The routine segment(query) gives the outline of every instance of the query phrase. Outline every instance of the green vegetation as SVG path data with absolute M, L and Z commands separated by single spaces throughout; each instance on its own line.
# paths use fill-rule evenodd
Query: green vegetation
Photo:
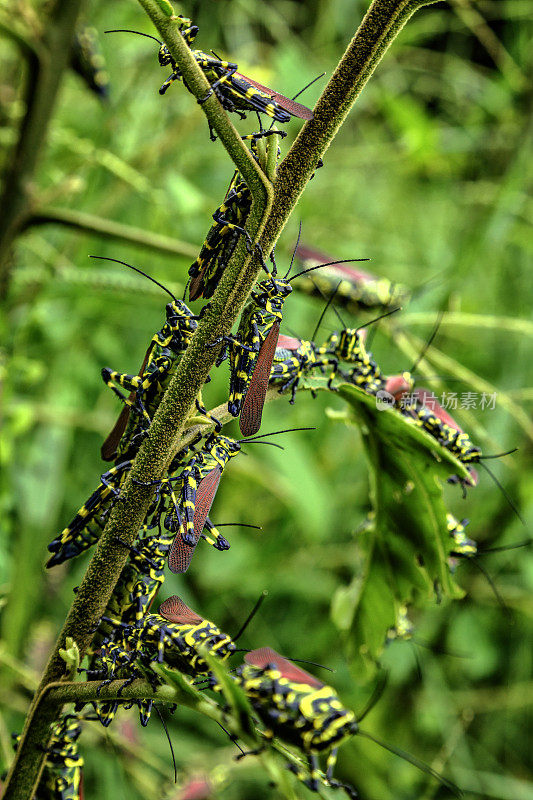
M 463 500 L 460 488 L 444 481 L 462 466 L 421 432 L 352 387 L 327 393 L 324 379 L 308 380 L 293 407 L 284 395 L 266 403 L 261 432 L 310 425 L 317 430 L 285 437 L 284 450 L 253 448 L 227 468 L 213 507 L 214 521 L 256 523 L 263 529 L 230 528 L 231 550 L 221 553 L 201 542 L 186 575 L 167 574 L 161 599 L 175 593 L 226 632 L 235 634 L 262 589 L 269 594 L 239 646 L 271 646 L 281 653 L 327 665 L 335 674 L 311 667 L 358 715 L 373 692 L 377 657 L 388 672 L 387 689 L 362 726 L 370 733 L 415 755 L 460 785 L 467 799 L 531 800 L 533 783 L 526 730 L 532 701 L 531 604 L 533 561 L 529 547 L 461 561 L 450 576 L 445 510 L 471 521 L 467 534 L 488 549 L 526 540 L 533 519 L 530 458 L 533 436 L 532 286 L 527 269 L 531 249 L 528 81 L 531 75 L 526 3 L 519 0 L 455 0 L 421 9 L 401 32 L 343 124 L 278 241 L 275 260 L 284 274 L 302 221 L 302 241 L 339 258 L 369 258 L 368 270 L 413 288 L 413 299 L 391 318 L 371 327 L 373 354 L 385 375 L 410 369 L 443 309 L 440 330 L 415 374 L 439 396 L 457 395 L 457 420 L 487 454 L 519 448 L 505 460 L 488 462 L 525 518 L 526 529 L 485 472 Z M 0 132 L 5 183 L 0 241 L 4 348 L 0 576 L 2 599 L 0 757 L 3 771 L 12 761 L 11 731 L 21 731 L 29 704 L 91 556 L 45 571 L 46 546 L 70 521 L 106 468 L 98 454 L 121 406 L 99 377 L 103 365 L 135 374 L 168 299 L 156 286 L 119 265 L 87 259 L 90 254 L 122 259 L 143 269 L 181 296 L 188 273 L 234 168 L 220 142 L 210 143 L 204 111 L 177 81 L 162 98 L 157 90 L 169 73 L 158 66 L 156 42 L 106 29 L 129 28 L 159 36 L 141 7 L 157 9 L 170 26 L 167 0 L 137 4 L 81 3 L 81 21 L 97 29 L 111 85 L 107 99 L 100 98 L 59 62 L 43 68 L 41 45 L 57 47 L 74 27 L 78 3 L 58 1 L 47 29 L 48 6 L 36 0 L 0 2 Z M 199 24 L 198 46 L 237 62 L 243 72 L 291 97 L 323 70 L 327 81 L 368 7 L 359 1 L 245 3 L 238 0 L 204 0 L 178 10 Z M 176 753 L 179 788 L 196 776 L 210 776 L 211 795 L 222 800 L 313 796 L 272 757 L 233 760 L 236 750 L 213 720 L 224 721 L 211 698 L 192 689 L 178 673 L 165 673 L 168 681 L 157 696 L 180 703 L 175 715 L 164 714 Z M 121 711 L 109 730 L 90 722 L 79 741 L 85 764 L 85 797 L 179 799 L 166 739 L 156 714 L 144 730 L 135 711 Z M 336 774 L 370 800 L 426 800 L 451 796 L 446 787 L 357 736 L 341 746 Z M 294 291 L 285 306 L 282 333 L 310 339 L 324 303 Z M 20 151 L 19 126 L 24 116 L 24 88 L 28 75 L 37 77 L 36 129 Z M 214 662 L 213 667 L 242 730 L 246 716 L 245 696 Z M 384 641 L 400 607 L 409 600 L 413 639 Z M 210 409 L 227 399 L 228 371 L 225 363 L 202 394 Z M 265 231 L 267 246 L 276 239 L 290 201 L 282 196 Z M 319 80 L 299 99 L 312 108 L 325 83 Z M 322 342 L 339 323 L 330 309 L 316 341 Z M 295 119 L 281 145 L 284 157 L 303 122 Z M 375 315 L 342 313 L 349 325 L 360 325 Z M 69 641 L 66 654 L 74 676 L 78 652 Z M 252 116 L 235 125 L 242 134 L 257 128 Z M 242 152 L 238 169 L 258 172 Z M 342 792 L 321 788 L 321 797 L 343 797 Z M 94 596 L 91 612 L 98 613 L 104 596 Z M 256 174 L 256 196 L 268 195 Z M 41 147 L 46 119 L 50 118 L 46 146 Z M 239 438 L 236 422 L 223 431 Z M 481 573 L 488 570 L 498 594 Z

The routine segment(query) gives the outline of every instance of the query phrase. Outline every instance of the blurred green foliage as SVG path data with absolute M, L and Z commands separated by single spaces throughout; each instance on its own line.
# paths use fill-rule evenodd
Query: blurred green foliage
M 302 240 L 338 257 L 371 257 L 370 270 L 422 290 L 391 326 L 379 326 L 371 347 L 385 373 L 408 368 L 412 359 L 395 346 L 394 329 L 426 338 L 440 307 L 456 312 L 453 324 L 443 324 L 435 343 L 438 349 L 492 385 L 530 416 L 533 387 L 531 326 L 509 331 L 497 322 L 499 316 L 530 320 L 533 297 L 530 273 L 531 159 L 529 5 L 521 0 L 454 0 L 422 10 L 406 27 L 362 95 L 309 186 L 277 247 L 278 263 L 286 263 L 302 219 Z M 98 451 L 120 408 L 98 375 L 103 365 L 134 373 L 141 362 L 148 339 L 162 321 L 165 298 L 140 279 L 89 263 L 88 253 L 125 259 L 163 280 L 183 286 L 189 262 L 49 225 L 28 231 L 17 241 L 11 289 L 2 324 L 5 351 L 0 556 L 2 608 L 0 753 L 5 763 L 10 757 L 9 732 L 21 728 L 30 693 L 87 565 L 86 557 L 46 574 L 43 567 L 47 545 L 89 495 L 104 468 Z M 316 432 L 288 437 L 285 452 L 259 447 L 229 466 L 212 511 L 215 522 L 245 521 L 263 525 L 260 532 L 236 528 L 228 534 L 233 548 L 225 554 L 201 546 L 186 576 L 167 575 L 163 596 L 176 593 L 227 632 L 236 631 L 261 590 L 270 593 L 242 646 L 269 645 L 290 656 L 317 661 L 337 670 L 330 680 L 347 706 L 361 710 L 373 688 L 354 657 L 354 640 L 331 619 L 332 598 L 349 585 L 361 561 L 354 535 L 369 510 L 369 477 L 358 431 L 334 420 L 343 400 L 321 392 L 315 402 L 303 392 L 293 408 L 283 399 L 265 408 L 263 430 L 314 424 Z M 533 696 L 531 630 L 533 559 L 528 550 L 510 550 L 483 559 L 508 609 L 503 609 L 475 564 L 460 564 L 456 578 L 467 594 L 463 600 L 432 606 L 415 618 L 417 643 L 393 642 L 385 652 L 389 685 L 364 727 L 447 772 L 471 798 L 533 799 L 529 729 Z M 36 202 L 81 210 L 200 245 L 233 171 L 221 147 L 209 142 L 203 112 L 178 83 L 162 99 L 156 91 L 166 75 L 158 66 L 156 44 L 127 34 L 102 34 L 108 28 L 128 28 L 153 33 L 139 6 L 95 0 L 87 5 L 86 20 L 100 32 L 111 79 L 110 99 L 102 104 L 73 73 L 66 76 L 36 183 Z M 360 0 L 291 1 L 205 0 L 182 7 L 201 28 L 197 44 L 238 62 L 242 71 L 290 96 L 320 72 L 332 70 L 368 5 Z M 86 761 L 85 797 L 178 798 L 166 741 L 157 718 L 143 731 L 132 711 L 108 732 L 92 726 L 80 741 Z M 195 774 L 212 774 L 220 800 L 275 797 L 254 758 L 233 762 L 234 748 L 212 722 L 181 708 L 168 720 L 182 784 Z M 367 800 L 446 798 L 447 791 L 370 742 L 354 740 L 341 749 L 337 776 L 356 785 Z M 518 455 L 491 465 L 532 526 L 531 438 L 498 401 L 496 407 L 458 416 L 489 453 L 519 446 Z M 523 528 L 493 484 L 485 476 L 463 501 L 457 487 L 445 487 L 446 503 L 455 516 L 471 518 L 469 535 L 489 547 L 524 539 Z M 24 72 L 12 43 L 0 38 L 0 140 L 7 160 L 23 110 L 19 97 Z M 321 305 L 297 295 L 286 305 L 285 332 L 310 337 Z M 211 406 L 222 401 L 228 387 L 224 366 L 205 392 Z M 473 390 L 452 372 L 440 373 L 449 392 Z M 489 325 L 461 325 L 461 313 L 489 316 Z M 320 92 L 319 82 L 302 99 L 311 106 Z M 323 332 L 338 325 L 329 315 Z M 412 312 L 426 312 L 421 326 Z M 288 126 L 292 137 L 301 122 Z

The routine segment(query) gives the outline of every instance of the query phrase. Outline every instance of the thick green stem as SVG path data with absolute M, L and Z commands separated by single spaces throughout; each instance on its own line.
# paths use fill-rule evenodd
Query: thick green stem
M 24 227 L 35 226 L 45 224 L 58 224 L 84 231 L 106 238 L 117 239 L 136 245 L 166 253 L 195 259 L 198 249 L 195 245 L 169 237 L 149 232 L 144 229 L 109 220 L 90 214 L 64 208 L 51 207 L 34 210 L 25 221 Z
M 236 720 L 226 715 L 214 701 L 193 690 L 189 691 L 182 690 L 175 684 L 171 685 L 165 684 L 154 689 L 149 682 L 139 679 L 128 685 L 124 680 L 117 680 L 97 691 L 101 685 L 101 681 L 83 682 L 55 682 L 48 684 L 38 696 L 28 717 L 29 726 L 25 741 L 26 751 L 39 753 L 49 739 L 49 726 L 57 717 L 64 704 L 77 702 L 86 703 L 93 701 L 105 702 L 115 700 L 152 699 L 160 703 L 184 705 L 230 728 L 233 733 L 246 740 L 246 733 L 240 730 Z M 22 773 L 16 787 L 17 795 L 13 794 L 14 780 L 9 781 L 2 799 L 14 796 L 27 799 L 31 797 L 35 781 L 32 771 L 19 769 L 16 773 Z
M 114 681 L 106 686 L 102 686 L 100 681 L 76 682 L 56 682 L 49 684 L 40 696 L 38 705 L 39 709 L 48 706 L 60 707 L 67 703 L 88 703 L 92 701 L 105 702 L 115 700 L 150 699 L 170 704 L 176 703 L 190 708 L 213 718 L 222 720 L 222 713 L 216 703 L 206 696 L 202 696 L 198 691 L 182 691 L 178 686 L 165 684 L 155 688 L 146 680 L 138 679 L 130 683 L 122 679 Z
M 22 226 L 29 209 L 31 183 L 37 163 L 46 140 L 47 131 L 61 82 L 62 76 L 68 60 L 76 22 L 83 0 L 56 0 L 47 22 L 39 57 L 33 50 L 29 52 L 26 101 L 26 112 L 21 127 L 17 144 L 10 161 L 10 170 L 6 176 L 0 206 L 0 291 L 7 282 L 12 245 Z

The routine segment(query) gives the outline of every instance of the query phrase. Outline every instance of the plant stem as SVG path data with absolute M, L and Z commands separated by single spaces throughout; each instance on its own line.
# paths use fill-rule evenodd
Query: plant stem
M 273 209 L 260 242 L 265 252 L 269 252 L 278 237 L 303 190 L 356 100 L 390 45 L 416 10 L 438 0 L 373 0 L 355 35 L 318 101 L 314 111 L 314 118 L 303 127 L 286 157 L 278 168 L 277 179 L 274 183 L 274 198 Z
M 27 752 L 39 753 L 44 757 L 42 750 L 49 738 L 49 725 L 57 718 L 59 711 L 65 703 L 100 701 L 142 699 L 153 699 L 164 703 L 184 705 L 222 724 L 231 728 L 233 732 L 242 738 L 246 738 L 240 730 L 236 721 L 226 715 L 212 699 L 202 696 L 197 692 L 180 691 L 179 686 L 166 684 L 154 689 L 147 681 L 139 679 L 125 686 L 125 680 L 117 680 L 97 691 L 100 686 L 100 681 L 84 682 L 74 682 L 60 681 L 49 683 L 40 693 L 34 702 L 26 723 L 25 748 Z M 3 800 L 14 796 L 26 799 L 32 797 L 35 784 L 37 779 L 34 775 L 34 770 L 26 771 L 20 768 L 13 776 L 12 780 L 6 785 Z
M 0 19 L 0 35 L 8 38 L 18 46 L 22 54 L 27 58 L 38 57 L 40 51 L 38 46 L 14 28 L 12 23 Z
M 46 224 L 58 224 L 95 234 L 104 238 L 119 239 L 126 242 L 162 252 L 195 259 L 198 249 L 195 245 L 166 236 L 149 232 L 144 229 L 113 221 L 104 219 L 95 215 L 64 208 L 49 207 L 35 210 L 28 216 L 24 223 L 24 228 Z
M 207 697 L 202 696 L 196 690 L 192 695 L 179 689 L 176 685 L 171 686 L 167 684 L 154 688 L 147 680 L 138 679 L 129 684 L 124 679 L 116 680 L 105 686 L 101 686 L 101 681 L 73 682 L 54 682 L 49 684 L 41 694 L 39 700 L 39 706 L 51 705 L 60 707 L 67 703 L 87 703 L 92 701 L 105 702 L 115 700 L 152 699 L 171 704 L 175 703 L 186 706 L 212 717 L 217 717 L 219 707 L 214 701 Z M 222 719 L 222 713 L 218 718 Z
M 39 157 L 44 146 L 48 127 L 56 100 L 63 73 L 68 61 L 76 22 L 83 0 L 57 0 L 48 18 L 41 49 L 28 53 L 28 71 L 26 93 L 26 112 L 20 129 L 18 141 L 10 162 L 10 169 L 6 176 L 0 204 L 0 295 L 7 285 L 12 245 L 22 226 L 29 209 L 31 183 Z
M 513 333 L 533 337 L 533 322 L 525 318 L 511 317 L 506 316 L 459 312 L 446 312 L 440 321 L 440 328 L 444 329 L 448 327 L 460 327 L 472 328 L 477 331 L 484 329 L 494 332 L 503 330 Z M 401 315 L 402 324 L 408 325 L 426 324 L 435 324 L 435 312 L 408 312 Z

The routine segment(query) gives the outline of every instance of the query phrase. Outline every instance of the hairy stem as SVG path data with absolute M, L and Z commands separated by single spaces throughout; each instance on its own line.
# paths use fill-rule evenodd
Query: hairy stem
M 254 198 L 265 197 L 269 190 L 269 183 L 243 143 L 239 134 L 227 116 L 213 92 L 204 102 L 204 99 L 210 90 L 210 85 L 185 41 L 179 32 L 179 20 L 168 16 L 162 11 L 156 0 L 139 0 L 139 2 L 153 22 L 168 48 L 169 52 L 178 64 L 185 83 L 189 89 L 199 101 L 211 127 L 216 133 L 236 166 L 242 174 Z
M 222 715 L 217 704 L 212 700 L 196 691 L 181 691 L 176 684 L 171 686 L 167 684 L 154 688 L 147 680 L 138 679 L 129 684 L 124 680 L 116 680 L 107 685 L 102 687 L 100 681 L 74 682 L 54 682 L 49 684 L 39 697 L 39 707 L 50 706 L 62 706 L 66 703 L 88 703 L 92 701 L 105 702 L 115 700 L 150 699 L 170 704 L 176 703 L 180 705 L 184 705 L 205 715 L 222 720 Z

